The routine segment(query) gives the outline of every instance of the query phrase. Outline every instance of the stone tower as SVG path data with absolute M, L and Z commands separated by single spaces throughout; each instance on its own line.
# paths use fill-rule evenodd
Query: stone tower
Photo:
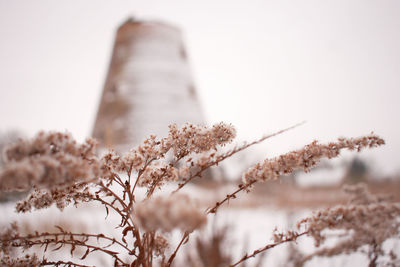
M 163 137 L 168 134 L 168 125 L 175 123 L 180 125 L 186 122 L 197 123 L 204 123 L 199 101 L 197 97 L 186 55 L 181 33 L 178 28 L 163 23 L 153 22 L 141 22 L 130 19 L 119 27 L 116 36 L 110 64 L 92 135 L 100 141 L 100 146 L 104 148 L 113 148 L 120 152 L 125 151 L 141 142 L 151 134 Z

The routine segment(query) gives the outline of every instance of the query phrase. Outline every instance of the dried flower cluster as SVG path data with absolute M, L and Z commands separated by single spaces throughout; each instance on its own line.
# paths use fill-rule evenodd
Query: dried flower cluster
M 138 182 L 139 187 L 140 186 L 146 186 L 151 185 L 154 181 L 158 181 L 158 186 L 160 186 L 165 182 L 170 182 L 177 181 L 179 178 L 179 173 L 178 169 L 171 164 L 168 164 L 164 162 L 160 163 L 161 162 L 155 162 L 151 164 L 150 164 L 143 173 L 141 177 Z
M 161 256 L 165 255 L 166 251 L 169 247 L 169 243 L 167 239 L 162 235 L 158 234 L 160 235 L 156 235 L 154 239 L 154 252 L 155 256 Z
M 33 208 L 37 210 L 47 208 L 54 204 L 61 210 L 62 210 L 71 203 L 77 204 L 91 201 L 95 196 L 89 192 L 89 186 L 84 183 L 78 183 L 73 185 L 60 188 L 44 189 L 36 189 L 31 192 L 24 200 L 20 201 L 16 204 L 16 212 L 27 212 L 32 210 Z
M 22 257 L 14 258 L 7 255 L 0 259 L 0 262 L 1 266 L 6 266 L 21 267 L 36 266 L 40 266 L 42 262 L 39 259 L 34 253 L 34 255 L 30 255 L 28 254 Z
M 40 188 L 54 188 L 58 186 L 70 185 L 82 181 L 88 181 L 102 176 L 101 166 L 99 161 L 95 156 L 96 141 L 88 138 L 84 144 L 77 144 L 70 134 L 52 132 L 48 133 L 40 132 L 36 137 L 30 140 L 20 140 L 5 150 L 6 159 L 6 163 L 0 175 L 0 190 L 27 190 L 33 187 Z
M 178 169 L 178 162 L 185 157 L 189 155 L 215 150 L 219 147 L 231 142 L 235 136 L 235 129 L 230 125 L 223 123 L 219 123 L 209 128 L 191 124 L 186 124 L 179 129 L 175 123 L 169 127 L 169 136 L 158 140 L 153 134 L 139 146 L 130 150 L 129 152 L 122 156 L 118 155 L 113 151 L 109 152 L 102 157 L 103 167 L 111 172 L 125 172 L 129 173 L 133 171 L 141 172 L 137 181 L 137 186 L 144 186 L 148 187 L 151 194 L 156 187 L 162 186 L 165 182 L 176 181 L 180 178 L 184 180 L 191 177 L 190 169 L 195 169 L 200 166 L 200 162 L 196 162 L 191 158 L 187 159 L 188 167 L 183 164 L 179 164 L 180 168 Z M 158 160 L 164 158 L 168 160 L 162 162 Z M 172 162 L 171 158 L 175 159 Z
M 190 124 L 184 125 L 180 130 L 175 124 L 170 126 L 169 137 L 171 139 L 173 151 L 176 158 L 181 158 L 187 155 L 192 152 L 197 153 L 205 152 L 211 150 L 216 150 L 218 145 L 222 145 L 231 142 L 235 136 L 236 132 L 232 125 L 227 125 L 223 123 L 215 124 L 210 130 L 206 127 L 197 126 Z
M 369 194 L 364 185 L 358 185 L 354 186 L 349 186 L 344 190 L 353 195 L 347 206 L 340 206 L 317 212 L 312 217 L 301 220 L 298 224 L 299 228 L 304 225 L 308 235 L 314 239 L 316 248 L 320 246 L 327 240 L 328 230 L 341 230 L 341 236 L 345 230 L 345 237 L 334 246 L 323 248 L 303 258 L 301 262 L 304 262 L 316 256 L 332 256 L 340 254 L 348 254 L 357 250 L 366 245 L 370 247 L 369 256 L 371 263 L 375 264 L 378 256 L 383 254 L 382 245 L 387 239 L 400 236 L 400 205 L 379 199 Z
M 301 149 L 280 156 L 272 159 L 267 159 L 262 163 L 257 164 L 244 173 L 243 180 L 245 184 L 251 184 L 257 181 L 263 182 L 269 180 L 278 178 L 282 175 L 291 173 L 295 170 L 302 169 L 307 172 L 319 162 L 321 158 L 332 158 L 337 157 L 342 149 L 356 150 L 359 152 L 363 148 L 369 147 L 370 148 L 376 147 L 385 144 L 384 140 L 375 135 L 371 135 L 358 138 L 339 138 L 337 142 L 332 142 L 326 145 L 324 144 L 320 144 L 316 141 L 315 141 Z
M 247 148 L 285 131 L 289 128 L 224 152 L 220 153 L 219 148 L 232 141 L 235 136 L 235 129 L 230 125 L 221 123 L 208 127 L 186 124 L 180 128 L 171 124 L 168 137 L 159 139 L 155 136 L 151 136 L 140 145 L 121 156 L 112 150 L 98 158 L 95 153 L 96 142 L 91 139 L 80 145 L 67 133 L 40 133 L 32 140 L 20 140 L 5 151 L 7 162 L 0 174 L 0 190 L 32 190 L 27 198 L 16 205 L 17 212 L 26 212 L 36 209 L 46 208 L 54 204 L 61 210 L 69 204 L 76 205 L 83 202 L 96 202 L 104 206 L 106 213 L 114 213 L 121 219 L 117 228 L 118 238 L 100 233 L 74 233 L 57 226 L 58 231 L 19 235 L 16 225 L 12 225 L 8 230 L 0 234 L 0 258 L 3 266 L 34 266 L 43 265 L 88 266 L 85 261 L 94 251 L 103 253 L 111 258 L 115 266 L 171 266 L 181 248 L 189 239 L 190 234 L 205 225 L 209 214 L 216 213 L 219 207 L 233 198 L 241 191 L 246 191 L 257 182 L 272 179 L 301 168 L 307 171 L 323 157 L 331 158 L 337 156 L 342 148 L 359 151 L 365 147 L 374 147 L 384 144 L 383 140 L 374 135 L 353 139 L 341 139 L 337 142 L 324 145 L 314 142 L 299 150 L 286 154 L 274 159 L 269 159 L 249 169 L 244 175 L 244 184 L 240 184 L 237 190 L 211 208 L 201 211 L 189 197 L 177 191 L 196 178 L 201 178 L 203 172 L 222 161 Z M 271 248 L 283 243 L 294 241 L 299 237 L 308 233 L 321 242 L 324 238 L 322 230 L 328 227 L 339 227 L 365 234 L 351 224 L 355 222 L 361 223 L 352 217 L 371 219 L 370 228 L 377 222 L 373 215 L 387 218 L 386 229 L 393 229 L 389 232 L 375 233 L 373 242 L 378 245 L 395 233 L 394 226 L 388 222 L 399 216 L 397 206 L 388 206 L 364 197 L 364 204 L 358 203 L 356 208 L 345 207 L 335 210 L 328 210 L 313 219 L 306 219 L 302 223 L 307 225 L 307 231 L 300 233 L 292 231 L 285 233 L 274 233 L 275 241 L 230 265 L 235 266 Z M 57 250 L 70 251 L 72 261 L 49 261 L 44 257 L 39 260 L 34 253 L 23 257 L 18 257 L 24 251 L 30 252 L 30 248 L 42 248 L 45 256 L 50 245 Z M 175 247 L 164 235 L 175 229 L 179 230 L 183 237 Z M 176 190 L 167 195 L 154 196 L 155 190 L 161 190 L 167 182 L 177 185 Z M 143 187 L 148 192 L 143 196 L 137 194 L 137 187 Z M 371 239 L 365 238 L 359 244 L 372 243 Z M 350 217 L 341 215 L 345 211 Z
M 321 158 L 326 158 L 330 159 L 339 156 L 340 150 L 345 149 L 360 151 L 364 148 L 372 148 L 385 144 L 384 140 L 375 135 L 371 134 L 372 135 L 356 138 L 339 138 L 337 142 L 332 142 L 326 145 L 315 141 L 299 150 L 296 150 L 272 159 L 265 159 L 262 163 L 258 163 L 246 171 L 243 175 L 243 184 L 239 184 L 237 190 L 232 193 L 227 195 L 222 201 L 216 203 L 215 206 L 209 209 L 207 213 L 215 213 L 220 206 L 229 200 L 236 198 L 237 194 L 242 191 L 249 191 L 252 185 L 258 182 L 263 182 L 277 179 L 283 175 L 291 173 L 296 170 L 303 170 L 307 172 L 319 162 Z M 263 138 L 259 140 L 265 140 Z

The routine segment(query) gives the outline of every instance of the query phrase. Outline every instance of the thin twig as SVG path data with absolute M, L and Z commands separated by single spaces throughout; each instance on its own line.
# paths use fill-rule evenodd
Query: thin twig
M 42 240 L 38 240 L 32 241 L 26 240 L 22 240 L 24 245 L 29 247 L 37 245 L 51 244 L 51 243 L 55 244 L 59 244 L 62 245 L 58 248 L 60 248 L 65 245 L 78 246 L 86 247 L 88 250 L 92 249 L 91 253 L 92 252 L 97 250 L 105 253 L 111 256 L 123 264 L 127 264 L 116 255 L 120 253 L 118 252 L 106 249 L 102 247 L 98 247 L 93 245 L 87 244 L 83 241 L 77 240 L 67 240 L 49 239 L 46 239 Z M 13 246 L 15 245 L 14 243 Z
M 90 265 L 85 265 L 77 263 L 70 261 L 62 261 L 60 260 L 56 262 L 48 261 L 46 259 L 40 263 L 40 266 L 45 266 L 49 265 L 56 266 L 62 266 L 60 265 L 75 267 L 94 267 L 96 266 Z
M 184 235 L 178 245 L 173 253 L 170 257 L 167 263 L 167 266 L 171 266 L 172 263 L 174 259 L 175 258 L 178 251 L 182 245 L 187 239 L 190 233 L 189 232 L 185 232 Z
M 231 264 L 230 267 L 232 267 L 236 266 L 252 257 L 255 257 L 256 255 L 265 251 L 281 244 L 293 241 L 296 241 L 297 238 L 304 235 L 308 233 L 308 231 L 306 231 L 301 233 L 300 233 L 283 239 L 277 242 L 270 244 L 267 245 L 261 248 L 254 250 L 252 254 L 248 255 L 247 254 L 243 256 L 240 260 L 235 263 Z
M 227 201 L 231 199 L 235 199 L 237 194 L 238 193 L 242 191 L 247 189 L 255 183 L 257 182 L 255 181 L 253 181 L 247 184 L 239 184 L 238 189 L 233 192 L 234 193 L 228 194 L 227 194 L 225 198 L 221 201 L 220 202 L 216 202 L 215 206 L 211 208 L 208 208 L 206 212 L 208 214 L 212 213 L 216 213 L 218 208 Z
M 125 211 L 126 209 L 127 211 L 128 207 L 124 201 L 113 191 L 111 189 L 104 185 L 104 184 L 101 180 L 100 185 L 103 189 L 109 193 L 121 204 Z
M 109 237 L 104 235 L 105 234 L 92 234 L 78 233 L 66 232 L 54 233 L 50 233 L 44 232 L 46 233 L 41 233 L 36 235 L 18 236 L 14 238 L 6 240 L 6 241 L 19 240 L 30 239 L 39 238 L 43 238 L 47 236 L 69 236 L 90 237 L 98 239 L 104 239 L 110 241 L 114 244 L 118 244 L 119 245 L 125 249 L 130 253 L 132 252 L 128 247 L 114 238 Z
M 104 200 L 99 197 L 95 197 L 97 198 L 92 199 L 98 201 L 106 206 L 111 208 L 118 213 L 121 217 L 121 226 L 125 225 L 123 224 L 124 222 L 129 225 L 129 226 L 133 226 L 128 222 L 130 221 L 126 220 L 124 221 L 124 218 L 126 218 L 126 215 L 122 213 L 124 211 L 119 209 L 110 203 Z

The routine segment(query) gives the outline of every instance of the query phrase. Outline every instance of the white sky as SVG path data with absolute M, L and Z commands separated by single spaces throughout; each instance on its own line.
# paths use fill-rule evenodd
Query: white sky
M 204 0 L 200 1 L 178 0 L 109 1 L 101 0 L 37 1 L 0 0 L 0 130 L 19 129 L 30 136 L 40 130 L 69 130 L 80 140 L 90 135 L 109 62 L 116 28 L 129 16 L 165 21 L 179 26 L 183 30 L 193 72 L 206 117 L 210 123 L 221 121 L 231 122 L 237 127 L 240 140 L 249 140 L 304 120 L 308 123 L 261 146 L 263 155 L 274 155 L 303 145 L 313 140 L 329 141 L 339 136 L 359 136 L 373 131 L 386 139 L 386 147 L 362 154 L 382 173 L 392 173 L 400 170 L 400 129 L 399 125 L 400 71 L 400 1 L 340 0 L 327 1 L 315 0 L 304 1 L 290 0 L 262 1 Z

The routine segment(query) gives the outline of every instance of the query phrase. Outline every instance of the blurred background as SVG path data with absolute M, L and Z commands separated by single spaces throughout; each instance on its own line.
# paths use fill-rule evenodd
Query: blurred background
M 246 159 L 249 163 L 267 156 L 273 156 L 300 147 L 314 139 L 329 141 L 341 136 L 358 136 L 374 132 L 386 139 L 388 145 L 359 155 L 381 176 L 396 175 L 400 169 L 400 158 L 397 154 L 400 148 L 398 117 L 400 109 L 398 104 L 400 79 L 400 3 L 396 1 L 343 0 L 327 1 L 310 0 L 306 1 L 210 1 L 105 1 L 101 0 L 75 1 L 12 1 L 0 0 L 0 110 L 1 132 L 17 130 L 29 137 L 40 130 L 69 130 L 79 141 L 91 135 L 108 69 L 117 28 L 129 17 L 140 19 L 165 22 L 181 29 L 192 75 L 207 123 L 223 121 L 233 123 L 238 129 L 238 140 L 251 140 L 305 120 L 307 124 L 271 140 L 251 151 Z

